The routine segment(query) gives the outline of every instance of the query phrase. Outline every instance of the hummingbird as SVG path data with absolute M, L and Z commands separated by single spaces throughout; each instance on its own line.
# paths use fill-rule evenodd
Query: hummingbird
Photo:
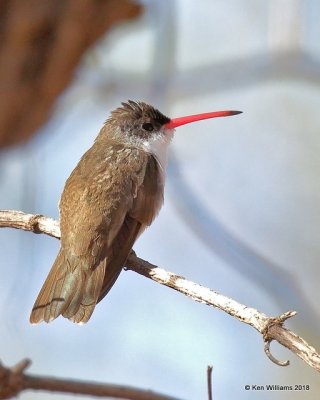
M 240 111 L 218 111 L 170 119 L 155 108 L 145 103 L 129 100 L 113 111 L 102 127 L 91 148 L 84 154 L 66 182 L 59 204 L 60 223 L 61 233 L 60 250 L 35 302 L 30 317 L 30 323 L 50 322 L 61 315 L 75 323 L 82 324 L 89 320 L 97 303 L 104 298 L 116 281 L 136 240 L 153 221 L 163 204 L 164 186 L 168 147 L 174 135 L 175 128 L 193 122 L 210 118 L 229 116 L 241 113 Z

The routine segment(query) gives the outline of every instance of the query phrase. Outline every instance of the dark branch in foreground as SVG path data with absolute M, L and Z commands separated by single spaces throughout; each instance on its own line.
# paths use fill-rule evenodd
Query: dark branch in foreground
M 26 358 L 10 369 L 0 364 L 0 399 L 9 399 L 18 395 L 21 391 L 28 390 L 36 390 L 75 394 L 88 395 L 99 397 L 109 397 L 126 400 L 177 400 L 179 399 L 163 395 L 147 390 L 143 390 L 125 386 L 87 382 L 80 381 L 37 376 L 24 374 L 24 371 L 32 362 Z
M 208 396 L 208 400 L 213 400 L 212 387 L 212 373 L 213 367 L 212 365 L 208 365 L 207 370 L 207 384 Z
M 283 326 L 286 320 L 296 315 L 296 311 L 289 311 L 277 317 L 270 317 L 254 308 L 248 307 L 210 289 L 202 286 L 165 270 L 137 257 L 133 251 L 132 251 L 126 263 L 126 268 L 134 271 L 156 282 L 169 287 L 197 301 L 219 309 L 238 319 L 240 321 L 252 326 L 263 336 L 265 352 L 269 359 L 278 365 L 285 366 L 290 363 L 287 361 L 283 362 L 276 359 L 270 352 L 270 343 L 274 340 L 286 347 L 294 353 L 314 369 L 320 372 L 320 354 L 303 339 Z M 4 210 L 0 212 L 0 227 L 9 227 L 31 231 L 37 233 L 44 233 L 60 239 L 60 234 L 59 223 L 53 219 L 38 215 L 26 214 L 20 211 Z

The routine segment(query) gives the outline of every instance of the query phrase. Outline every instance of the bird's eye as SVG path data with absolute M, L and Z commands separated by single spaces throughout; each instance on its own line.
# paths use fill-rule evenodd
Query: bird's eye
M 154 127 L 153 127 L 152 123 L 143 123 L 142 128 L 145 130 L 150 132 L 153 131 Z

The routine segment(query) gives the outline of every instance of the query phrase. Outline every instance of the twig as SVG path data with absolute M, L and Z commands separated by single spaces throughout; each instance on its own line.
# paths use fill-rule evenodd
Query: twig
M 156 266 L 136 256 L 132 250 L 126 263 L 126 268 L 134 271 L 156 282 L 171 288 L 197 301 L 219 309 L 238 319 L 238 320 L 255 328 L 258 332 L 262 334 L 265 346 L 265 352 L 270 360 L 281 366 L 285 366 L 289 364 L 287 361 L 283 362 L 276 359 L 270 352 L 270 343 L 274 340 L 281 344 L 290 350 L 314 369 L 320 372 L 320 354 L 303 339 L 283 326 L 285 320 L 296 315 L 296 311 L 289 311 L 277 317 L 270 317 L 254 308 L 248 307 L 234 300 L 203 286 L 187 280 L 183 277 L 174 274 Z M 0 210 L 0 227 L 10 227 L 27 230 L 39 233 L 44 233 L 60 239 L 60 231 L 58 222 L 52 219 L 39 215 L 26 214 L 19 211 Z
M 241 321 L 253 327 L 263 335 L 264 343 L 270 344 L 272 340 L 276 340 L 281 344 L 289 349 L 313 368 L 320 372 L 320 355 L 304 340 L 289 330 L 283 327 L 284 320 L 297 314 L 295 311 L 290 311 L 276 318 L 270 317 L 259 311 L 253 308 L 248 307 L 210 289 L 190 281 L 182 277 L 166 271 L 146 261 L 139 258 L 132 252 L 127 261 L 127 268 L 147 277 L 159 283 L 169 287 L 182 293 L 196 301 L 218 308 Z M 284 362 L 278 361 L 274 356 L 270 357 L 270 352 L 267 345 L 266 353 L 270 360 L 281 366 L 289 365 L 288 362 Z
M 212 365 L 208 365 L 207 370 L 207 384 L 208 396 L 208 400 L 213 400 L 212 387 L 212 373 L 213 367 Z
M 98 397 L 108 397 L 132 400 L 179 400 L 176 398 L 160 394 L 147 390 L 143 390 L 125 386 L 87 382 L 38 376 L 24 374 L 25 369 L 32 363 L 27 359 L 22 361 L 10 369 L 0 364 L 0 399 L 9 399 L 17 395 L 24 390 L 36 390 L 87 395 Z

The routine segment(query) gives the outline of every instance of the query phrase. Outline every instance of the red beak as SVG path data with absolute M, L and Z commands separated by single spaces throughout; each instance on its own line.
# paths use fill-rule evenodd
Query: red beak
M 194 122 L 207 119 L 219 117 L 225 117 L 235 115 L 242 113 L 242 111 L 235 111 L 229 110 L 227 111 L 221 111 L 205 113 L 193 115 L 186 116 L 172 119 L 166 124 L 165 123 L 165 128 L 169 129 L 173 129 L 179 126 L 193 122 Z

